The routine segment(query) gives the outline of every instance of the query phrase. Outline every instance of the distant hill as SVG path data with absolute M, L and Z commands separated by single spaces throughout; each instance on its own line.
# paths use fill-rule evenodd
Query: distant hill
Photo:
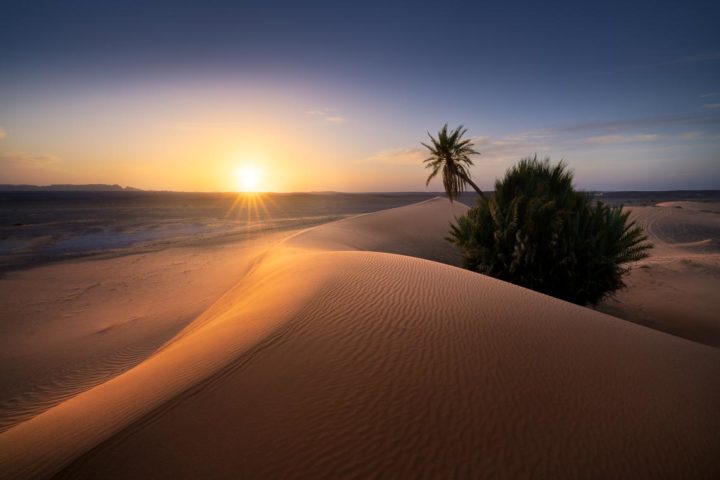
M 0 184 L 0 192 L 42 191 L 89 191 L 93 192 L 100 191 L 143 191 L 139 189 L 131 187 L 123 187 L 117 184 L 110 185 L 108 184 L 86 184 L 82 185 L 64 184 L 57 184 L 44 186 L 30 185 L 22 185 Z

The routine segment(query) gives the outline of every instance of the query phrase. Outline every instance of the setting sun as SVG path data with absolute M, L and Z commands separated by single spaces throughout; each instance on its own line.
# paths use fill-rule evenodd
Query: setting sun
M 256 192 L 260 191 L 261 186 L 262 170 L 256 166 L 249 165 L 240 168 L 236 171 L 237 183 L 237 190 L 243 192 Z

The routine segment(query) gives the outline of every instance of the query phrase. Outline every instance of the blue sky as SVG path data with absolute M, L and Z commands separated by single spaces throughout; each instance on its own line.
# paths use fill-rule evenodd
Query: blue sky
M 427 130 L 436 131 L 445 123 L 466 125 L 482 153 L 472 174 L 487 189 L 515 160 L 533 153 L 565 159 L 575 171 L 578 185 L 594 189 L 649 189 L 720 188 L 720 7 L 717 2 L 370 2 L 138 2 L 71 1 L 65 2 L 5 2 L 0 20 L 0 162 L 2 183 L 117 182 L 151 188 L 226 190 L 222 171 L 248 159 L 267 164 L 268 176 L 279 179 L 267 187 L 280 190 L 423 190 L 420 143 Z M 201 165 L 218 165 L 215 172 L 197 180 Z M 277 175 L 280 170 L 291 172 L 301 164 L 306 175 Z M 176 166 L 176 175 L 163 175 L 169 166 Z

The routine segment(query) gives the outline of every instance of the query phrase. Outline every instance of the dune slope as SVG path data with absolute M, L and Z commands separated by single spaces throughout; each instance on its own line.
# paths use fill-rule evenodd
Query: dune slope
M 34 416 L 141 363 L 207 309 L 234 284 L 256 257 L 288 233 L 232 245 L 195 248 L 175 248 L 157 252 L 48 265 L 0 277 L 0 363 L 5 367 L 0 370 L 0 432 Z
M 720 297 L 717 293 L 720 289 L 720 204 L 695 202 L 665 202 L 653 207 L 630 207 L 633 217 L 646 229 L 649 239 L 655 246 L 649 257 L 636 265 L 626 280 L 627 290 L 619 292 L 616 297 L 606 300 L 600 307 L 601 311 L 647 326 L 716 347 L 720 346 Z
M 403 254 L 439 245 L 449 219 L 464 207 L 438 200 L 332 223 L 295 235 L 261 257 L 240 283 L 149 359 L 125 373 L 0 434 L 0 471 L 5 477 L 132 478 L 416 477 L 435 478 L 461 475 L 475 477 L 709 477 L 720 474 L 715 448 L 720 442 L 720 383 L 720 354 L 717 349 L 665 334 L 448 265 L 407 256 L 369 251 L 381 247 Z M 413 244 L 392 241 L 394 224 L 403 236 L 416 225 Z

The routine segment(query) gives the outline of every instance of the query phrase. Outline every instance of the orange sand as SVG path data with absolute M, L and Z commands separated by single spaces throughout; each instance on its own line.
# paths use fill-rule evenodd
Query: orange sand
M 45 478 L 56 474 L 70 478 L 277 478 L 368 477 L 409 478 L 486 477 L 717 478 L 720 473 L 717 447 L 720 443 L 720 350 L 567 303 L 455 267 L 405 255 L 424 255 L 441 259 L 451 254 L 443 240 L 449 220 L 466 207 L 437 200 L 348 219 L 298 233 L 255 256 L 239 282 L 156 352 L 127 371 L 0 433 L 0 475 L 5 478 Z

